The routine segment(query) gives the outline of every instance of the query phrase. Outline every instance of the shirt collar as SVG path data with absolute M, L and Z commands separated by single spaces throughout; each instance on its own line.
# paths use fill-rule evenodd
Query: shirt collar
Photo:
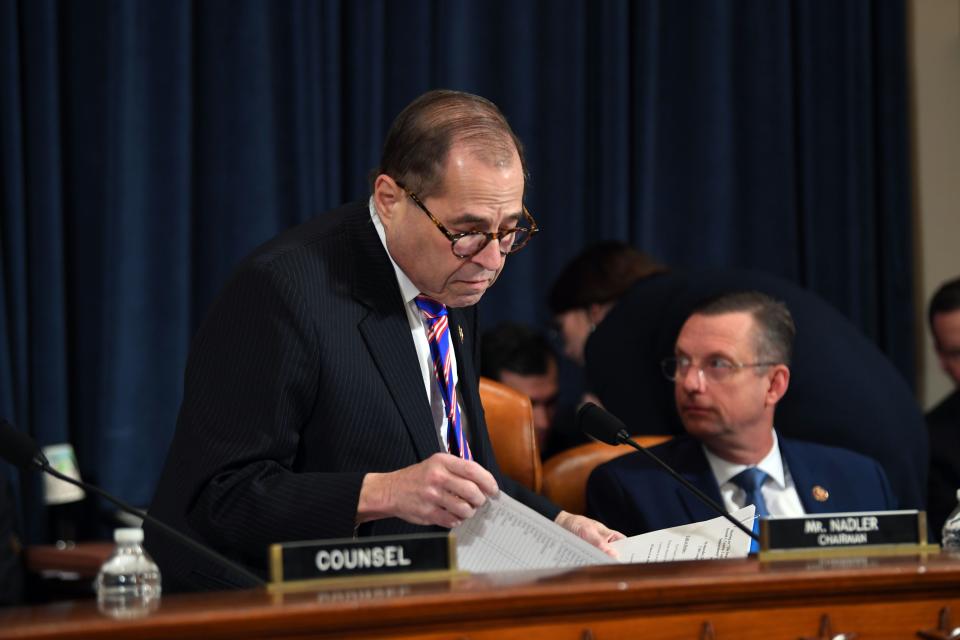
M 375 206 L 372 195 L 369 200 L 369 207 L 370 215 L 378 236 L 387 254 L 394 269 L 404 302 L 407 304 L 411 303 L 420 293 L 419 289 L 415 286 L 394 260 L 387 247 L 385 235 L 385 230 L 380 219 L 379 214 Z
M 782 489 L 786 487 L 784 467 L 778 444 L 778 438 L 775 430 L 773 430 L 773 441 L 771 449 L 763 459 L 755 466 L 766 472 L 771 479 L 776 482 L 778 487 Z M 739 473 L 750 466 L 730 462 L 721 458 L 702 445 L 705 455 L 719 486 L 723 486 Z

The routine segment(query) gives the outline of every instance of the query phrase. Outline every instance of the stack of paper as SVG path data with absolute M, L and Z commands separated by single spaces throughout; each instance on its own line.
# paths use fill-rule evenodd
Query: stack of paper
M 458 565 L 462 569 L 473 572 L 486 572 L 562 568 L 613 563 L 617 561 L 577 536 L 501 492 L 489 501 L 475 515 L 453 530 L 457 540 Z M 710 520 L 639 535 L 613 543 L 620 562 L 639 563 L 718 558 L 742 558 L 748 555 L 751 539 L 721 516 Z M 754 506 L 750 505 L 731 514 L 750 528 L 754 517 Z

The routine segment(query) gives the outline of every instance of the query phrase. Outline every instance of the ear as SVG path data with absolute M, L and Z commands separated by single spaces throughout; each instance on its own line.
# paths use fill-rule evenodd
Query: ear
M 395 217 L 398 209 L 398 205 L 402 203 L 406 196 L 404 190 L 389 176 L 385 174 L 381 174 L 375 179 L 373 197 L 376 208 L 381 220 L 386 228 Z
M 769 380 L 769 385 L 766 394 L 766 403 L 771 406 L 776 405 L 785 394 L 789 386 L 790 376 L 790 369 L 785 365 L 780 364 L 773 366 Z

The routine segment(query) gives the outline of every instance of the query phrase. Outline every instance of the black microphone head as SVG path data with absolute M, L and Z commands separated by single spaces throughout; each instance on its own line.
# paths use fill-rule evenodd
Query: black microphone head
M 36 467 L 36 459 L 43 454 L 32 439 L 25 433 L 18 430 L 5 419 L 0 419 L 0 456 L 12 464 L 25 470 Z
M 624 423 L 612 414 L 594 403 L 587 402 L 583 404 L 577 413 L 577 426 L 584 433 L 602 442 L 613 445 L 618 445 L 622 442 L 621 438 L 627 433 Z

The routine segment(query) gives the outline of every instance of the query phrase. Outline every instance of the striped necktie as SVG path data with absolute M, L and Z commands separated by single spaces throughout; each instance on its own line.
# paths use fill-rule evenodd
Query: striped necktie
M 436 300 L 420 295 L 415 298 L 415 303 L 422 313 L 426 321 L 428 330 L 428 342 L 436 376 L 445 408 L 447 420 L 447 440 L 450 453 L 468 460 L 472 459 L 469 445 L 463 433 L 459 406 L 453 376 L 451 346 L 447 308 Z
M 768 476 L 766 472 L 756 467 L 749 467 L 733 477 L 731 481 L 745 492 L 745 505 L 754 504 L 756 509 L 753 531 L 759 533 L 759 519 L 770 515 L 761 491 L 763 484 Z M 758 551 L 759 546 L 756 540 L 752 540 L 750 552 Z

